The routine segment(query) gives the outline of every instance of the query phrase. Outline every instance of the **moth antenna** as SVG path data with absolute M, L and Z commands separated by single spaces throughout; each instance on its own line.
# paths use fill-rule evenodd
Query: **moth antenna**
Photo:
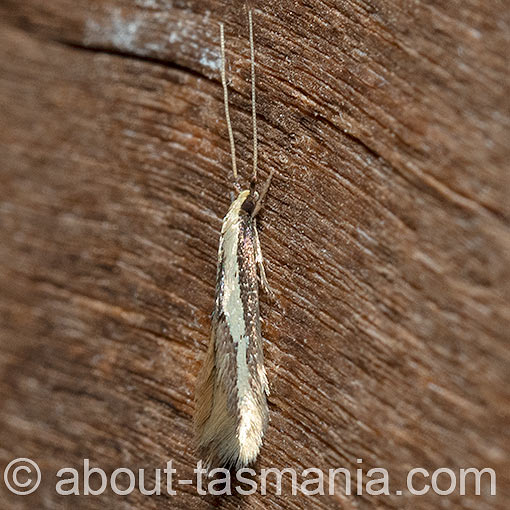
M 224 107 L 228 133 L 231 151 L 232 167 L 234 182 L 234 187 L 238 193 L 241 189 L 238 180 L 235 147 L 233 132 L 231 123 L 229 110 L 228 91 L 226 76 L 225 40 L 224 33 L 224 27 L 223 23 L 219 23 L 220 27 L 220 38 L 221 60 L 221 78 L 224 95 Z
M 257 134 L 256 107 L 256 94 L 255 71 L 255 57 L 254 42 L 253 29 L 252 10 L 248 10 L 249 28 L 250 56 L 251 62 L 251 90 L 252 112 L 253 145 L 253 168 L 251 180 L 252 189 L 256 185 L 257 177 L 258 151 Z

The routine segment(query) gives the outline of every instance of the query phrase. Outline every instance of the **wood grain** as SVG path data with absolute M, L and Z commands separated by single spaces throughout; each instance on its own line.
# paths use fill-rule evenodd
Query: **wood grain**
M 218 21 L 226 24 L 233 122 L 242 175 L 247 176 L 251 162 L 249 56 L 245 2 L 205 0 L 3 0 L 0 4 L 0 281 L 0 471 L 16 456 L 37 460 L 44 475 L 40 489 L 28 497 L 14 497 L 0 482 L 2 508 L 166 508 L 506 509 L 510 493 L 510 356 L 508 348 L 510 324 L 509 80 L 510 22 L 508 3 L 496 0 L 254 1 L 261 179 L 274 167 L 276 172 L 261 220 L 261 241 L 277 303 L 263 302 L 266 365 L 271 388 L 271 422 L 257 467 L 330 468 L 387 468 L 392 495 L 321 496 L 287 495 L 201 497 L 192 486 L 178 486 L 176 496 L 117 496 L 108 490 L 101 496 L 57 496 L 55 472 L 62 467 L 80 467 L 85 457 L 110 473 L 119 466 L 153 471 L 172 458 L 180 478 L 192 478 L 196 459 L 192 441 L 193 388 L 209 334 L 220 222 L 230 202 L 229 152 L 218 69 Z M 396 495 L 413 468 L 494 468 L 497 474 L 497 495 L 467 495 Z

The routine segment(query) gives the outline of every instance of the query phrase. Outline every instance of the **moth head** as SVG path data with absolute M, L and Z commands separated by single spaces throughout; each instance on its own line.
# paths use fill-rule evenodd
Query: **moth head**
M 250 216 L 253 212 L 258 199 L 258 194 L 256 191 L 252 190 L 247 190 L 241 193 L 246 193 L 246 197 L 243 202 L 240 208 Z

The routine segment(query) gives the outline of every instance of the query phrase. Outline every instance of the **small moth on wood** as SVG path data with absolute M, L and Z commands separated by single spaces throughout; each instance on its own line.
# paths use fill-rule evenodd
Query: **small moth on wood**
M 266 279 L 256 222 L 256 218 L 269 187 L 273 173 L 271 172 L 260 193 L 256 192 L 257 174 L 257 137 L 255 95 L 255 67 L 252 12 L 248 11 L 251 60 L 251 78 L 253 145 L 253 170 L 249 189 L 242 189 L 238 181 L 234 141 L 229 112 L 228 93 L 225 66 L 225 48 L 224 27 L 220 22 L 221 78 L 224 94 L 225 114 L 231 150 L 233 185 L 238 197 L 233 200 L 223 221 L 219 245 L 216 288 L 210 340 L 206 357 L 199 376 L 196 392 L 195 428 L 198 452 L 208 467 L 225 467 L 237 469 L 250 464 L 257 458 L 268 421 L 268 410 L 266 397 L 269 393 L 267 380 L 264 366 L 259 308 L 259 283 L 264 290 L 271 293 Z

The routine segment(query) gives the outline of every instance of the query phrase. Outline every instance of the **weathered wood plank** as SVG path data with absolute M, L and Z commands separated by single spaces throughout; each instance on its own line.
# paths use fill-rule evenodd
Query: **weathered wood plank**
M 404 2 L 255 2 L 261 171 L 277 170 L 263 217 L 261 239 L 278 305 L 263 304 L 266 364 L 271 386 L 271 421 L 258 467 L 360 467 L 385 467 L 390 472 L 392 493 L 403 488 L 409 468 L 493 467 L 498 475 L 498 496 L 344 496 L 277 498 L 274 494 L 218 499 L 200 498 L 191 487 L 180 487 L 175 497 L 145 497 L 136 492 L 121 501 L 128 508 L 226 508 L 279 506 L 283 508 L 434 508 L 444 503 L 456 508 L 506 508 L 509 490 L 510 357 L 508 351 L 510 285 L 509 160 L 508 14 L 498 1 Z M 110 472 L 119 467 L 155 469 L 172 458 L 181 478 L 190 477 L 196 460 L 191 441 L 192 394 L 199 363 L 207 342 L 220 220 L 229 204 L 229 156 L 218 71 L 218 20 L 225 21 L 232 88 L 233 121 L 243 173 L 251 158 L 248 48 L 244 3 L 141 1 L 5 1 L 1 3 L 0 58 L 1 158 L 0 229 L 0 466 L 21 455 L 38 461 L 45 476 L 41 489 L 26 498 L 14 497 L 0 484 L 4 508 L 91 508 L 120 505 L 114 493 L 68 499 L 56 496 L 54 474 L 61 466 L 79 466 L 85 457 Z

